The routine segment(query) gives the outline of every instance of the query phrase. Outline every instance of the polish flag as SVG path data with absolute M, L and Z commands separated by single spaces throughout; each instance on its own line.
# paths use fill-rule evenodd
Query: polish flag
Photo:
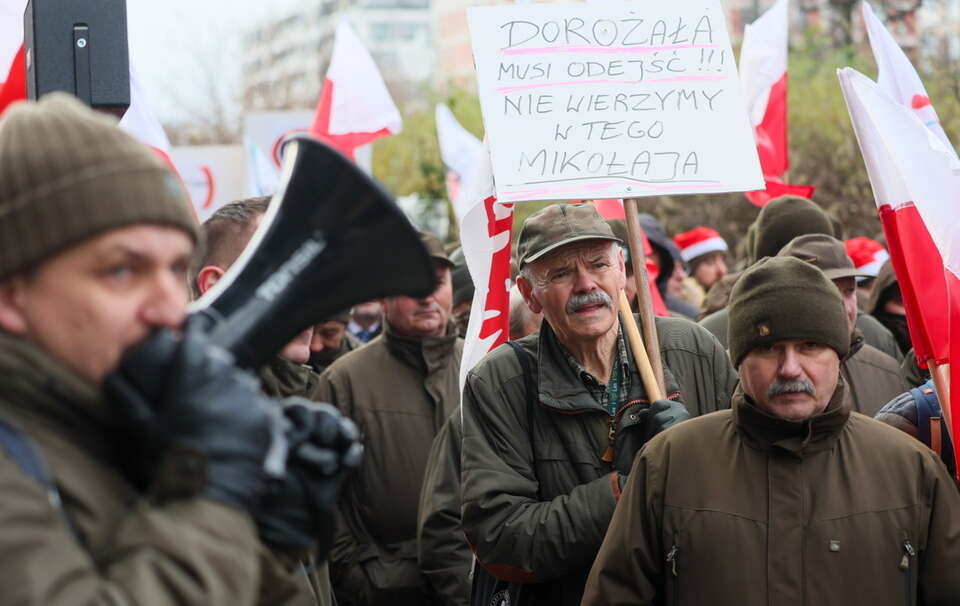
M 446 182 L 449 200 L 455 204 L 460 200 L 459 193 L 464 180 L 471 174 L 473 163 L 482 149 L 482 142 L 459 123 L 449 108 L 443 104 L 437 104 L 435 111 L 435 118 L 439 149 L 442 161 L 447 171 Z
M 919 76 L 908 58 L 878 18 L 871 7 L 867 2 L 862 2 L 862 15 L 878 70 L 877 86 L 891 98 L 914 111 L 920 120 L 944 142 L 949 149 L 954 150 L 940 123 L 939 119 L 922 82 Z
M 761 207 L 773 198 L 789 194 L 808 198 L 812 196 L 814 187 L 784 184 L 782 179 L 788 168 L 787 71 L 789 19 L 788 0 L 778 0 L 775 4 L 751 24 L 745 26 L 741 51 L 739 70 L 744 89 L 750 120 L 754 128 L 760 162 L 767 189 L 745 194 L 749 201 Z
M 919 360 L 945 364 L 960 357 L 960 223 L 960 164 L 955 153 L 912 108 L 885 93 L 878 84 L 851 68 L 844 68 L 838 75 L 871 182 L 906 308 L 911 337 Z M 960 435 L 960 418 L 949 411 L 960 412 L 960 381 L 953 372 L 951 398 L 941 397 L 941 404 L 951 421 L 951 436 Z
M 645 265 L 647 273 L 649 290 L 654 314 L 663 317 L 668 317 L 670 314 L 656 284 L 656 279 L 659 274 L 659 267 L 652 261 L 653 249 L 642 228 L 638 227 L 644 245 Z M 626 216 L 623 201 L 619 199 L 598 199 L 592 201 L 601 217 L 607 220 L 618 219 L 626 221 Z M 623 244 L 628 247 L 628 242 Z
M 310 134 L 336 148 L 349 158 L 354 159 L 356 149 L 383 137 L 399 133 L 402 126 L 401 116 L 389 93 L 377 66 L 357 35 L 346 21 L 341 21 L 337 26 L 333 51 L 313 123 L 310 129 Z
M 511 269 L 513 204 L 499 204 L 496 198 L 488 144 L 484 143 L 471 162 L 472 170 L 465 180 L 454 208 L 459 224 L 464 257 L 475 288 L 462 356 L 459 378 L 461 393 L 468 373 L 487 353 L 509 339 L 509 293 L 511 285 Z

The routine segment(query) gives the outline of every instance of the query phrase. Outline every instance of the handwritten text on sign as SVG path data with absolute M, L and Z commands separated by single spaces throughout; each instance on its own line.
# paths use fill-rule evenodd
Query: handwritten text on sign
M 468 14 L 477 70 L 483 116 L 490 144 L 498 198 L 502 201 L 635 197 L 668 194 L 761 190 L 763 183 L 754 141 L 719 0 L 674 0 L 667 2 L 554 3 L 470 8 Z

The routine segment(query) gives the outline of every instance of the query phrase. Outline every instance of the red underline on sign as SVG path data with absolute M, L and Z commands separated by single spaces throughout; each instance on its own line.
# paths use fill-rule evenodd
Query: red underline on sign
M 546 188 L 514 191 L 500 196 L 500 200 L 507 201 L 521 200 L 530 196 L 536 196 L 560 194 L 576 191 L 602 191 L 613 187 L 625 185 L 660 192 L 697 189 L 701 190 L 714 189 L 721 186 L 719 183 L 711 184 L 652 185 L 648 184 L 641 184 L 631 181 L 616 181 L 612 182 L 561 188 Z
M 715 81 L 723 80 L 731 78 L 731 76 L 679 76 L 673 77 L 635 81 L 613 80 L 609 79 L 582 81 L 552 82 L 501 87 L 496 89 L 497 92 L 504 93 L 508 93 L 536 88 L 575 85 L 612 84 L 628 85 L 633 84 L 655 83 L 678 82 Z
M 679 45 L 651 46 L 647 47 L 631 46 L 609 47 L 597 46 L 567 46 L 507 49 L 500 51 L 506 55 L 550 54 L 559 53 L 587 53 L 610 54 L 627 54 L 648 53 L 664 51 L 692 49 L 699 48 L 718 48 L 720 44 L 684 44 Z

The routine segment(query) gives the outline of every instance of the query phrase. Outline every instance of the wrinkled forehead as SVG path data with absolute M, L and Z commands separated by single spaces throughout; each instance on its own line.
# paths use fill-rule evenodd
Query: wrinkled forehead
M 535 269 L 542 270 L 567 265 L 581 261 L 593 260 L 599 257 L 608 257 L 613 255 L 619 245 L 608 240 L 587 240 L 573 243 L 562 247 L 533 263 Z

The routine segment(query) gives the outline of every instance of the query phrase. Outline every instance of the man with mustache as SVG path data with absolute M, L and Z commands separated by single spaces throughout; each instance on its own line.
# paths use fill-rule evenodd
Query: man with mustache
M 431 445 L 438 431 L 460 402 L 458 375 L 463 343 L 450 319 L 452 308 L 451 263 L 439 238 L 424 232 L 420 237 L 435 262 L 437 289 L 426 298 L 390 297 L 383 300 L 384 320 L 383 333 L 362 347 L 339 358 L 320 377 L 319 395 L 355 421 L 362 432 L 366 450 L 362 466 L 343 486 L 337 535 L 329 563 L 338 605 L 414 605 L 435 603 L 438 597 L 432 592 L 417 563 L 416 528 L 420 489 Z
M 730 409 L 694 419 L 652 439 L 636 459 L 588 581 L 582 604 L 589 606 L 670 604 L 689 605 L 795 604 L 892 606 L 901 604 L 944 605 L 960 603 L 960 496 L 938 456 L 908 435 L 853 411 L 845 401 L 840 361 L 850 349 L 849 327 L 838 290 L 821 270 L 793 256 L 765 258 L 747 269 L 734 287 L 729 308 L 730 354 L 741 379 Z
M 601 543 L 635 453 L 649 437 L 687 418 L 727 407 L 736 379 L 722 346 L 706 330 L 684 319 L 656 318 L 668 399 L 652 401 L 645 391 L 618 316 L 616 303 L 622 295 L 626 278 L 623 252 L 609 225 L 588 205 L 555 204 L 533 214 L 524 222 L 517 245 L 520 272 L 517 284 L 530 310 L 544 315 L 540 331 L 492 352 L 468 373 L 464 389 L 461 485 L 463 529 L 484 572 L 503 581 L 525 583 L 523 590 L 536 604 L 578 605 L 587 573 Z

